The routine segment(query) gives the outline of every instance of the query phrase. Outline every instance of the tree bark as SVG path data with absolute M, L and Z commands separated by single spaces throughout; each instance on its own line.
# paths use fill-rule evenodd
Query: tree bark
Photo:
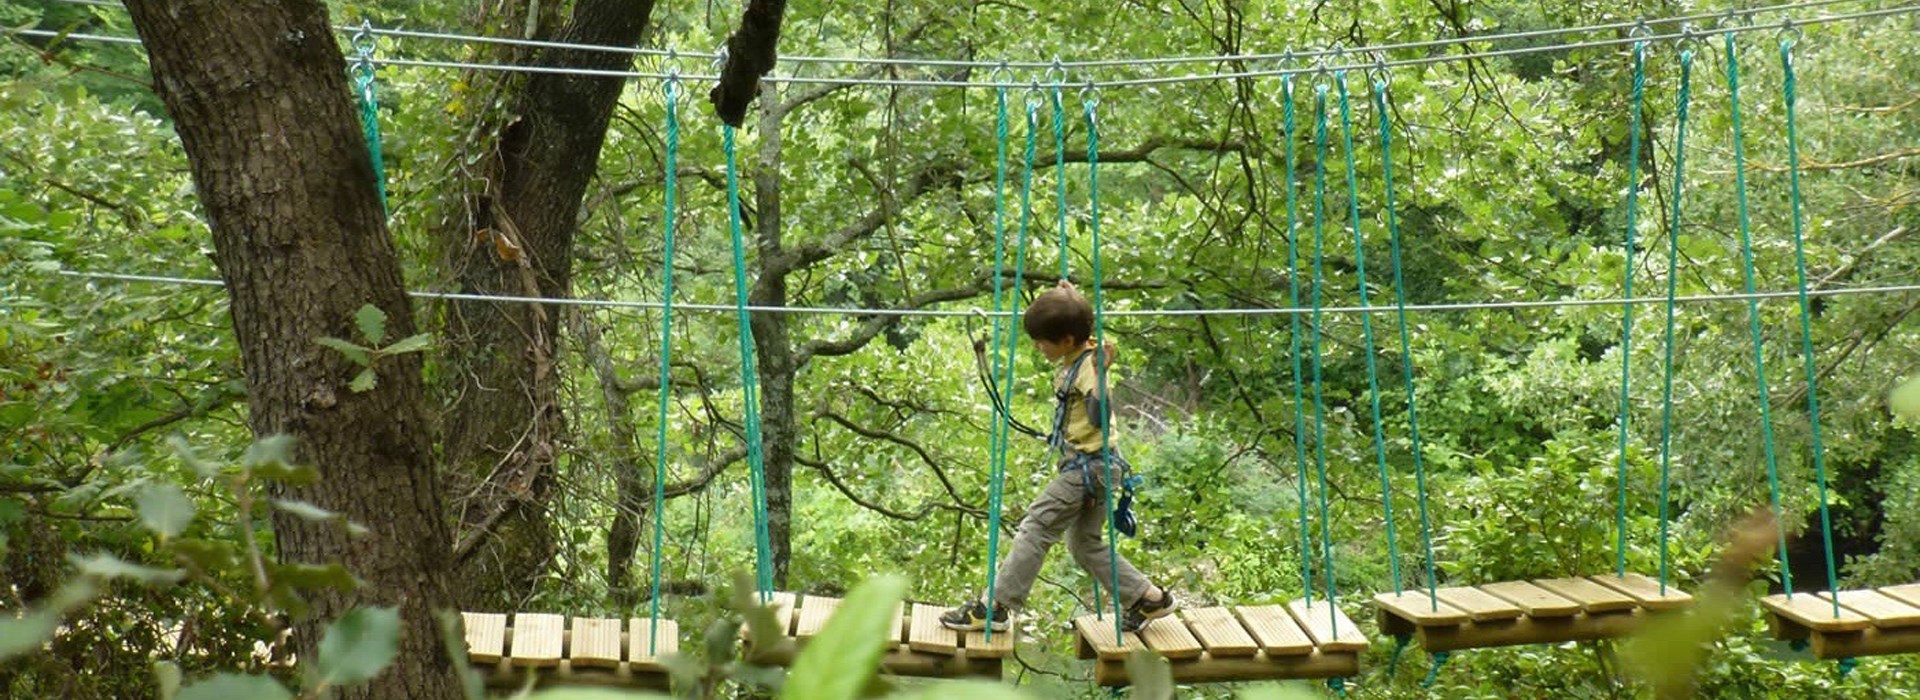
M 796 423 L 793 410 L 795 365 L 786 313 L 756 313 L 750 316 L 760 377 L 762 450 L 774 584 L 784 588 L 791 558 L 792 476 Z M 749 303 L 756 306 L 785 306 L 788 302 L 786 254 L 782 243 L 781 176 L 782 146 L 780 129 L 784 114 L 778 111 L 778 90 L 768 85 L 759 123 L 759 161 L 753 176 L 758 217 L 755 228 L 761 271 L 749 293 Z
M 459 698 L 461 689 L 431 613 L 449 598 L 445 576 L 448 542 L 417 353 L 379 358 L 377 387 L 356 394 L 345 387 L 359 367 L 314 341 L 324 336 L 355 339 L 353 312 L 369 302 L 386 312 L 388 339 L 410 336 L 416 328 L 346 79 L 346 67 L 322 3 L 312 0 L 129 0 L 126 4 L 148 52 L 156 88 L 176 124 L 213 234 L 216 261 L 226 285 L 248 390 L 250 427 L 256 435 L 289 434 L 296 438 L 295 460 L 319 467 L 323 479 L 311 486 L 283 489 L 285 496 L 313 502 L 371 528 L 371 535 L 354 539 L 336 525 L 275 513 L 273 523 L 282 560 L 342 563 L 368 584 L 353 592 L 313 592 L 311 616 L 295 622 L 300 657 L 313 659 L 323 623 L 360 604 L 398 605 L 402 621 L 397 662 L 369 685 L 340 692 L 350 699 Z
M 467 301 L 450 305 L 449 335 L 468 341 L 449 358 L 454 403 L 446 421 L 448 471 L 462 484 L 456 564 L 467 604 L 510 604 L 531 595 L 556 546 L 546 509 L 553 489 L 553 468 L 566 424 L 558 400 L 558 311 L 537 304 Z M 471 227 L 449 232 L 448 241 L 457 252 L 449 258 L 463 291 L 478 294 L 558 298 L 571 296 L 573 242 L 585 189 L 594 173 L 613 110 L 627 83 L 621 78 L 542 74 L 526 77 L 501 128 L 485 181 L 498 184 L 470 199 Z M 641 40 L 654 0 L 581 0 L 554 42 L 629 47 Z M 537 63 L 606 70 L 625 69 L 632 56 L 621 52 L 568 49 L 539 54 Z

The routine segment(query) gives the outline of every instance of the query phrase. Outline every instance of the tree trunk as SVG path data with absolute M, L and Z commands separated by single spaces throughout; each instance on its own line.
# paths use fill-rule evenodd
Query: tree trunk
M 532 594 L 556 547 L 547 511 L 565 421 L 558 402 L 558 311 L 537 304 L 467 301 L 450 306 L 449 335 L 466 341 L 449 359 L 455 401 L 446 423 L 448 467 L 463 494 L 456 562 L 464 603 L 510 605 Z M 449 257 L 464 292 L 479 294 L 557 298 L 570 297 L 574 233 L 584 192 L 595 170 L 614 106 L 626 85 L 621 78 L 536 74 L 525 79 L 500 132 L 489 181 L 498 185 L 471 200 L 472 228 L 448 232 L 457 253 Z M 555 42 L 630 47 L 640 41 L 654 0 L 581 0 Z M 620 71 L 632 61 L 626 52 L 559 50 L 539 55 L 541 63 Z
M 791 556 L 792 472 L 796 431 L 793 384 L 796 369 L 786 314 L 757 312 L 750 317 L 760 377 L 762 449 L 771 554 L 776 587 L 785 587 Z M 781 122 L 784 114 L 778 110 L 779 96 L 772 83 L 763 87 L 762 111 L 758 127 L 759 153 L 754 179 L 759 273 L 749 293 L 749 303 L 756 306 L 785 306 L 788 302 L 787 278 L 789 265 L 782 241 L 781 180 Z
M 248 390 L 250 427 L 256 435 L 289 434 L 296 437 L 295 460 L 319 467 L 323 479 L 311 486 L 285 489 L 285 496 L 313 502 L 371 528 L 372 535 L 352 539 L 339 526 L 276 513 L 273 520 L 281 559 L 292 562 L 341 562 L 368 584 L 353 593 L 312 593 L 313 615 L 295 623 L 300 657 L 313 659 L 322 624 L 358 604 L 398 605 L 403 622 L 396 663 L 371 684 L 340 693 L 352 699 L 459 698 L 462 692 L 431 613 L 446 603 L 447 534 L 425 410 L 419 353 L 379 358 L 377 387 L 357 394 L 345 386 L 359 368 L 340 353 L 314 343 L 321 336 L 355 339 L 353 312 L 368 302 L 386 311 L 388 339 L 410 336 L 416 328 L 347 83 L 346 68 L 322 3 L 312 0 L 128 0 L 127 6 L 148 52 L 157 91 L 173 117 L 213 232 L 216 260 L 227 289 Z

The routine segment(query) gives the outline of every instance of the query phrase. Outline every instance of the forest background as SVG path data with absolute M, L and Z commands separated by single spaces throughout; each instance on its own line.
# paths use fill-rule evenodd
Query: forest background
M 138 46 L 17 35 L 0 49 L 0 450 L 0 604 L 14 609 L 49 596 L 74 575 L 67 554 L 174 567 L 179 544 L 276 552 L 284 523 L 333 515 L 290 498 L 276 510 L 215 478 L 207 465 L 274 462 L 249 429 L 249 394 L 227 296 L 217 288 L 76 277 L 77 272 L 219 279 L 213 239 L 180 141 Z M 1683 589 L 1702 577 L 1728 522 L 1769 500 L 1746 304 L 1684 303 L 1676 316 L 1670 493 L 1659 489 L 1663 308 L 1637 305 L 1629 349 L 1618 304 L 1414 312 L 1403 354 L 1390 315 L 1373 317 L 1394 540 L 1388 541 L 1360 316 L 1329 313 L 1323 329 L 1328 518 L 1337 589 L 1358 621 L 1367 595 L 1393 587 L 1393 552 L 1406 586 L 1423 585 L 1426 568 L 1403 367 L 1414 365 L 1434 564 L 1442 582 L 1468 582 L 1608 571 L 1614 560 L 1622 353 L 1631 353 L 1626 535 L 1630 570 L 1657 571 L 1663 536 Z M 412 323 L 431 337 L 392 351 L 419 359 L 427 421 L 405 427 L 431 440 L 452 601 L 464 609 L 646 614 L 657 517 L 664 613 L 704 620 L 755 555 L 733 315 L 676 312 L 664 483 L 655 479 L 660 314 L 646 308 L 418 299 Z M 390 233 L 407 289 L 656 302 L 661 296 L 664 114 L 660 80 L 614 86 L 570 77 L 382 63 L 375 71 Z M 877 572 L 905 573 L 915 600 L 960 602 L 985 584 L 991 412 L 970 345 L 988 326 L 959 317 L 758 313 L 753 318 L 763 408 L 772 572 L 780 588 L 837 595 Z M 1391 69 L 1394 184 L 1407 304 L 1616 299 L 1625 284 L 1632 53 L 1616 44 Z M 768 83 L 738 135 L 753 304 L 958 311 L 991 307 L 997 206 L 1014 230 L 1028 90 L 1010 90 L 1010 185 L 996 197 L 996 105 L 993 90 Z M 1115 378 L 1119 445 L 1144 472 L 1141 536 L 1121 545 L 1189 602 L 1266 602 L 1302 594 L 1301 493 L 1290 319 L 1284 315 L 1108 316 L 1122 359 Z M 1280 79 L 1244 78 L 1099 90 L 1101 282 L 1109 310 L 1289 307 L 1288 237 L 1312 244 L 1313 94 L 1331 75 L 1296 81 L 1295 171 L 1289 176 Z M 1722 3 L 1404 2 L 1265 5 L 1239 2 L 889 2 L 789 6 L 781 54 L 1032 60 L 1247 54 L 1403 42 L 1721 11 Z M 1911 233 L 1920 199 L 1920 58 L 1912 15 L 1795 29 L 1807 275 L 1816 290 L 1910 285 L 1920 261 Z M 1883 397 L 1920 364 L 1920 292 L 1816 296 L 1811 312 L 1837 575 L 1848 586 L 1920 581 L 1920 448 Z M 233 597 L 253 572 L 216 568 L 171 588 L 117 584 L 73 616 L 51 648 L 0 668 L 7 695 L 151 696 L 151 654 L 178 659 L 190 674 L 245 667 L 277 622 Z M 580 0 L 568 3 L 327 2 L 334 22 L 502 37 L 603 41 L 711 52 L 736 26 L 737 4 Z M 1676 284 L 1680 296 L 1737 293 L 1743 285 L 1724 46 L 1710 33 L 1696 42 Z M 1798 308 L 1789 296 L 1759 304 L 1793 580 L 1802 590 L 1826 586 Z M 1739 36 L 1747 181 L 1759 289 L 1793 290 L 1795 269 L 1777 30 Z M 1054 165 L 1052 105 L 1041 100 L 1025 296 L 1058 280 L 1057 221 L 1074 243 L 1070 277 L 1090 286 L 1090 199 L 1079 82 L 1169 73 L 1149 65 L 1066 70 L 1065 168 Z M 676 302 L 732 303 L 733 277 L 719 124 L 691 81 L 679 128 Z M 1911 659 L 1867 659 L 1847 680 L 1766 639 L 1755 612 L 1716 646 L 1701 689 L 1714 697 L 1886 697 L 1920 685 Z M 1458 653 L 1433 691 L 1445 697 L 1631 696 L 1608 644 Z M 1649 46 L 1632 285 L 1644 297 L 1666 288 L 1679 47 Z M 1058 556 L 1036 591 L 1017 677 L 1044 694 L 1093 693 L 1058 623 L 1093 606 L 1089 583 Z M 386 35 L 370 45 L 374 59 L 497 64 L 528 62 L 712 74 L 706 59 L 539 50 L 518 45 Z M 1394 299 L 1371 73 L 1353 72 L 1354 171 L 1372 304 Z M 1360 303 L 1336 92 L 1326 186 L 1324 305 Z M 110 3 L 21 0 L 0 7 L 0 26 L 133 37 L 128 11 Z M 990 79 L 994 69 L 782 63 L 778 75 Z M 1044 426 L 1052 404 L 1041 360 L 1023 349 L 1009 400 L 1024 422 Z M 1008 524 L 1049 475 L 1039 447 L 1017 438 L 1007 467 Z M 181 497 L 194 514 L 164 547 L 141 522 L 141 500 Z M 1370 696 L 1417 695 L 1418 663 L 1387 678 L 1382 643 L 1356 687 Z M 375 533 L 406 532 L 404 521 L 355 516 Z M 273 570 L 324 587 L 335 570 Z M 1191 65 L 1182 72 L 1278 66 L 1270 61 Z M 1471 45 L 1496 51 L 1551 42 L 1525 38 Z M 1024 67 L 1003 74 L 1044 83 L 1056 74 Z M 1879 8 L 1855 1 L 1819 13 Z

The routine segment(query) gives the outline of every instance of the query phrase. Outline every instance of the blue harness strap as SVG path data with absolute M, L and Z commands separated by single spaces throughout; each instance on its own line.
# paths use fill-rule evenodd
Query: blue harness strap
M 1090 468 L 1101 464 L 1100 454 L 1080 451 L 1069 443 L 1065 434 L 1069 405 L 1074 393 L 1078 372 L 1093 350 L 1087 350 L 1074 358 L 1068 365 L 1055 393 L 1056 401 L 1052 430 L 1048 437 L 1048 444 L 1060 457 L 1057 474 L 1076 469 L 1081 474 L 1087 497 L 1099 499 L 1097 472 Z M 1120 475 L 1120 492 L 1112 514 L 1115 530 L 1128 537 L 1135 537 L 1137 530 L 1137 521 L 1131 511 L 1134 489 L 1142 480 L 1133 474 L 1131 466 L 1116 449 L 1109 447 L 1107 451 Z M 1089 420 L 1095 427 L 1105 430 L 1104 413 L 1095 398 L 1083 396 Z

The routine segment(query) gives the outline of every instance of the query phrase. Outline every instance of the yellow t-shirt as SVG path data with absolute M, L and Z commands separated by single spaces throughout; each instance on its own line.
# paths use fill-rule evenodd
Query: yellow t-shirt
M 1077 451 L 1087 453 L 1098 453 L 1102 448 L 1102 432 L 1093 425 L 1087 410 L 1087 397 L 1100 397 L 1099 375 L 1095 363 L 1096 352 L 1083 351 L 1079 361 L 1079 370 L 1074 377 L 1074 387 L 1066 387 L 1067 367 L 1063 367 L 1057 376 L 1054 384 L 1056 392 L 1066 390 L 1068 394 L 1065 409 L 1064 436 L 1069 447 Z M 1108 386 L 1110 396 L 1112 387 Z

